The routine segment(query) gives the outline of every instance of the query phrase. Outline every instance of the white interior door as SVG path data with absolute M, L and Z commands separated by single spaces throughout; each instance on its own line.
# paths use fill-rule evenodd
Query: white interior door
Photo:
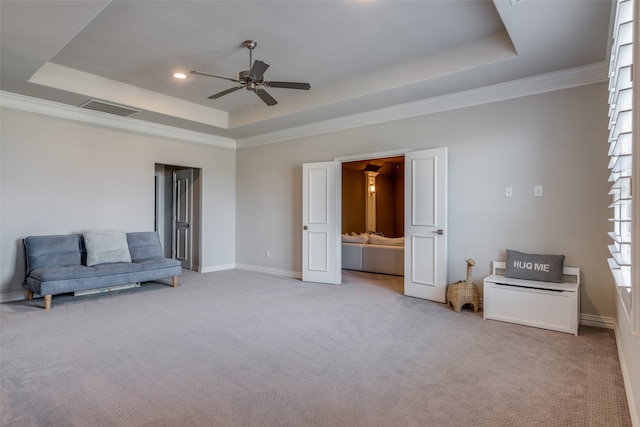
M 193 169 L 185 169 L 173 172 L 174 199 L 173 204 L 173 257 L 181 262 L 183 268 L 192 269 L 192 234 L 191 229 L 193 202 L 192 198 Z
M 339 162 L 324 162 L 320 163 L 303 163 L 303 209 L 302 276 L 303 281 L 337 284 L 341 284 L 341 243 L 339 238 L 341 230 L 341 176 L 341 166 Z
M 447 276 L 446 271 L 447 262 L 446 258 L 447 250 L 446 243 L 447 193 L 447 147 L 435 149 L 412 152 L 405 154 L 405 280 L 404 289 L 405 295 L 446 303 Z

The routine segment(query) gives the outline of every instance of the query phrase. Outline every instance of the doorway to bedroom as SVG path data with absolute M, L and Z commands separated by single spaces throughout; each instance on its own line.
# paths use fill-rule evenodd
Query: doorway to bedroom
M 198 271 L 200 263 L 200 239 L 201 169 L 185 166 L 161 164 L 155 164 L 155 196 L 154 227 L 160 237 L 165 257 L 177 259 L 181 262 L 183 268 Z
M 386 288 L 398 293 L 403 294 L 404 255 L 404 195 L 405 173 L 404 155 L 366 159 L 342 162 L 342 258 L 343 280 L 349 282 L 358 281 Z
M 342 232 L 342 163 L 370 159 L 404 155 L 404 218 L 404 236 L 396 239 L 406 240 L 403 245 L 404 270 L 399 274 L 404 274 L 404 295 L 439 302 L 446 303 L 447 269 L 447 163 L 448 153 L 447 146 L 422 150 L 408 150 L 400 152 L 336 158 L 328 162 L 303 163 L 302 168 L 302 218 L 302 281 L 307 282 L 338 284 L 342 282 L 342 258 L 343 253 Z M 370 250 L 374 245 L 362 244 L 362 252 Z M 376 240 L 383 239 L 382 244 L 387 244 L 386 236 L 378 236 Z M 376 233 L 367 233 L 370 240 Z M 372 192 L 376 189 L 370 186 L 367 191 Z

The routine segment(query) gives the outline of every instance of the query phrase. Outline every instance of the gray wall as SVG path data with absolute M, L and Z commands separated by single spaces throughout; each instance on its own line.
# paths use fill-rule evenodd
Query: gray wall
M 202 237 L 198 251 L 201 268 L 207 270 L 233 267 L 235 262 L 235 163 L 236 151 L 149 136 L 31 113 L 4 108 L 1 112 L 0 157 L 1 174 L 0 187 L 0 292 L 4 295 L 21 291 L 23 272 L 22 238 L 31 235 L 78 233 L 86 229 L 123 229 L 127 231 L 154 230 L 154 177 L 156 164 L 182 165 L 201 169 L 200 177 Z
M 609 225 L 607 166 L 607 91 L 604 83 L 542 94 L 320 135 L 237 150 L 237 215 L 236 262 L 271 269 L 297 272 L 301 270 L 301 243 L 302 239 L 301 202 L 302 163 L 332 160 L 337 157 L 409 148 L 414 149 L 449 147 L 448 279 L 452 282 L 465 278 L 465 258 L 475 257 L 474 280 L 478 285 L 489 272 L 491 259 L 504 259 L 506 247 L 531 252 L 566 255 L 566 264 L 582 267 L 583 291 L 581 297 L 581 312 L 598 316 L 614 317 L 615 313 L 615 289 L 606 263 Z M 544 195 L 540 198 L 532 196 L 534 185 L 543 185 Z M 505 198 L 506 186 L 513 187 L 513 197 Z M 265 250 L 270 250 L 271 258 L 265 258 Z
M 609 223 L 606 141 L 606 84 L 598 84 L 477 106 L 234 151 L 138 134 L 6 108 L 2 108 L 0 143 L 1 189 L 0 230 L 0 293 L 20 292 L 23 264 L 19 240 L 28 235 L 69 233 L 91 228 L 137 230 L 153 230 L 154 164 L 182 165 L 201 169 L 202 219 L 201 270 L 208 271 L 240 265 L 289 272 L 301 271 L 301 163 L 328 160 L 337 157 L 399 149 L 422 149 L 445 146 L 449 148 L 449 185 L 448 270 L 449 282 L 465 278 L 465 258 L 475 257 L 474 279 L 478 285 L 489 272 L 491 259 L 503 259 L 506 247 L 534 252 L 566 254 L 566 263 L 583 268 L 582 313 L 610 317 L 615 315 L 615 289 L 606 265 Z M 533 198 L 533 185 L 544 185 L 544 197 Z M 504 198 L 505 186 L 513 187 L 513 198 Z

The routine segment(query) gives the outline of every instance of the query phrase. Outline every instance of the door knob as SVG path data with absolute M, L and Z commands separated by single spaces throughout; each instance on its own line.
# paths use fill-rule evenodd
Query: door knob
M 438 231 L 432 231 L 432 233 L 440 235 L 443 235 L 444 233 L 445 232 L 441 229 L 436 230 Z
M 308 226 L 304 225 L 306 226 L 303 226 L 303 230 L 308 230 Z

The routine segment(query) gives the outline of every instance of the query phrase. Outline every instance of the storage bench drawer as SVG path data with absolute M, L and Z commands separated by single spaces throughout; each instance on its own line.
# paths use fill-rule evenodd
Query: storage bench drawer
M 579 269 L 574 267 L 564 267 L 564 273 L 568 280 L 576 280 L 562 283 L 550 283 L 507 278 L 499 272 L 504 268 L 504 262 L 494 261 L 494 274 L 484 279 L 483 315 L 484 319 L 496 320 L 574 334 L 578 335 L 580 301 L 579 300 Z
M 484 318 L 570 333 L 577 335 L 578 320 L 577 305 L 577 292 L 551 291 L 499 284 L 488 282 L 484 286 Z

